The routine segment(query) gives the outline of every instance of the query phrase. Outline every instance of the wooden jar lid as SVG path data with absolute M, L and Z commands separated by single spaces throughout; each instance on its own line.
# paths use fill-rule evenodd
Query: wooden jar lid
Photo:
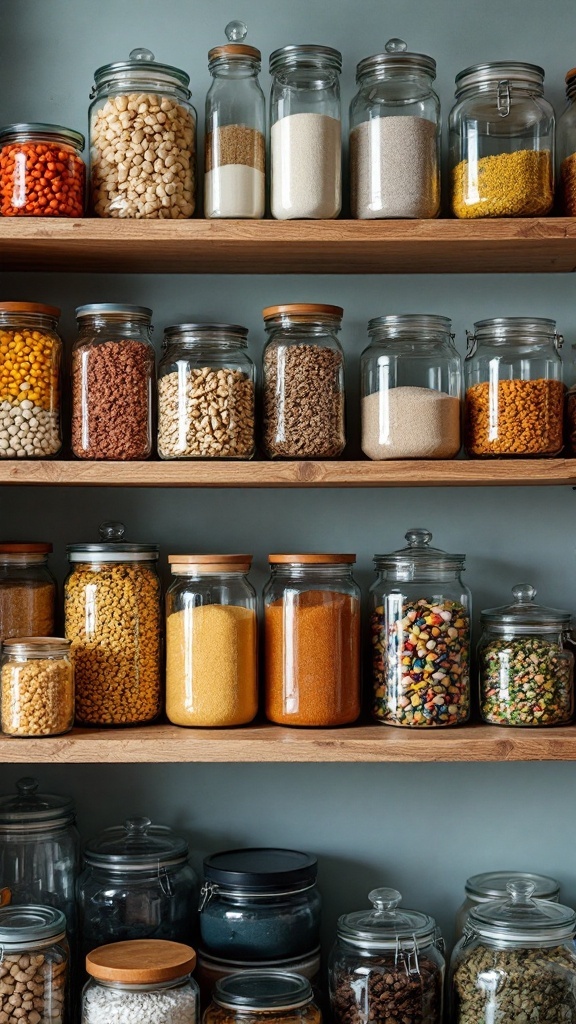
M 268 560 L 270 564 L 289 564 L 293 563 L 302 564 L 314 564 L 321 565 L 338 564 L 342 563 L 351 564 L 355 563 L 356 559 L 356 554 L 299 553 L 291 554 L 279 553 L 277 554 L 270 554 Z
M 61 312 L 60 308 L 44 304 L 32 302 L 14 301 L 2 301 L 0 304 L 0 313 L 5 312 L 24 313 L 32 313 L 46 315 L 58 319 Z
M 312 317 L 316 314 L 334 316 L 342 319 L 344 311 L 342 307 L 328 304 L 304 303 L 293 303 L 291 304 L 280 304 L 267 307 L 263 309 L 262 313 L 264 320 L 270 319 L 283 314 L 295 316 Z
M 196 961 L 196 954 L 192 947 L 181 943 L 165 940 L 144 939 L 123 941 L 97 947 L 86 956 L 86 972 L 98 980 L 128 984 L 142 984 L 146 985 L 164 982 L 183 977 L 193 971 Z

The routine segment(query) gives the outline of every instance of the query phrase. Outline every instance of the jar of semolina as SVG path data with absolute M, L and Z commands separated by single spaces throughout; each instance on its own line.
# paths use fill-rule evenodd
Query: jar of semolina
M 36 302 L 0 302 L 0 458 L 43 458 L 56 455 L 61 449 L 61 386 L 62 342 L 56 330 L 61 309 L 37 303 Z
M 452 212 L 457 218 L 470 219 L 489 217 L 539 217 L 551 212 L 554 195 L 554 146 L 555 118 L 553 108 L 543 95 L 544 70 L 536 65 L 513 61 L 498 61 L 471 66 L 456 76 L 456 101 L 449 119 Z
M 502 317 L 475 322 L 473 334 L 468 334 L 468 350 L 465 361 L 465 392 L 464 443 L 468 455 L 472 457 L 538 457 L 559 455 L 563 445 L 563 411 L 565 392 L 560 351 L 564 339 L 556 331 L 556 321 L 543 318 L 523 317 Z
M 0 642 L 13 637 L 32 636 L 50 636 L 54 633 L 55 623 L 56 582 L 47 565 L 48 556 L 52 551 L 52 543 L 13 543 L 0 543 Z
M 169 560 L 174 578 L 166 596 L 166 711 L 171 723 L 184 726 L 224 727 L 245 724 L 254 719 L 258 706 L 256 593 L 247 578 L 253 557 L 249 555 L 169 555 Z
M 43 637 L 27 637 L 3 641 L 2 666 L 0 678 L 0 722 L 2 731 L 8 735 L 25 737 L 62 735 L 71 729 L 74 721 L 74 680 L 69 641 L 63 638 Z
M 160 665 L 161 647 L 161 614 L 160 585 L 155 566 L 158 556 L 158 545 L 125 543 L 123 523 L 107 522 L 100 527 L 101 542 L 70 545 L 67 554 L 72 567 L 65 584 L 65 633 L 71 644 L 76 680 L 76 718 L 84 725 L 127 725 L 152 721 L 161 711 Z

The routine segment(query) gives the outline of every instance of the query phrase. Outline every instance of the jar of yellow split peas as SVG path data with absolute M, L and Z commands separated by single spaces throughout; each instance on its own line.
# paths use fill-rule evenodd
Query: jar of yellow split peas
M 62 358 L 62 342 L 57 332 L 60 308 L 29 302 L 0 302 L 0 458 L 42 458 L 56 455 L 61 447 L 60 398 L 60 378 Z

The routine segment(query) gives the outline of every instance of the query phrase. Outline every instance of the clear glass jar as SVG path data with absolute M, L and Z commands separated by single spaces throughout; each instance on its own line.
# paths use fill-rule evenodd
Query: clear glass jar
M 75 808 L 71 798 L 59 795 L 39 793 L 37 779 L 26 777 L 16 783 L 16 793 L 0 796 L 0 905 L 39 904 L 56 908 L 65 914 L 68 934 L 72 940 L 76 934 L 75 884 L 80 865 L 80 840 L 75 825 Z
M 61 428 L 61 388 L 62 342 L 57 330 L 60 308 L 29 302 L 0 302 L 0 412 L 2 423 L 0 430 L 0 458 L 44 458 L 58 454 L 62 445 Z
M 378 317 L 369 321 L 368 331 L 371 341 L 361 356 L 361 402 L 362 450 L 370 459 L 452 458 L 459 452 L 461 444 L 461 360 L 454 346 L 450 318 L 434 315 L 408 314 Z
M 107 828 L 86 843 L 84 850 L 84 869 L 77 882 L 77 896 L 81 952 L 85 955 L 98 946 L 128 940 L 159 940 L 170 939 L 180 942 L 190 942 L 194 936 L 198 899 L 198 885 L 196 876 L 189 863 L 189 849 L 187 841 L 167 826 L 152 824 L 149 818 L 133 818 L 120 825 Z
M 341 114 L 339 76 L 342 66 L 342 56 L 339 51 L 327 46 L 307 45 L 289 45 L 274 51 L 270 57 L 270 73 L 273 78 L 270 105 L 271 137 L 271 214 L 274 219 L 335 219 L 340 212 L 342 201 L 341 166 Z
M 545 726 L 566 724 L 572 720 L 574 709 L 574 655 L 564 642 L 571 629 L 571 612 L 539 606 L 533 602 L 537 591 L 528 584 L 519 584 L 512 588 L 514 603 L 501 607 L 484 610 L 481 614 L 482 632 L 478 646 L 480 712 L 484 721 L 490 724 L 512 726 Z
M 62 1024 L 66 1017 L 66 1003 L 69 978 L 69 948 L 66 936 L 66 923 L 64 915 L 60 910 L 37 905 L 0 906 L 0 1019 L 10 1022 L 15 1020 L 39 1024 Z M 17 1018 L 14 1009 L 24 1011 Z
M 186 458 L 213 458 L 250 459 L 255 452 L 255 367 L 246 351 L 248 330 L 237 324 L 178 324 L 165 329 L 163 352 L 158 371 L 158 453 L 161 459 Z
M 2 649 L 2 667 L 0 677 L 0 724 L 2 732 L 10 736 L 32 737 L 61 735 L 71 730 L 74 720 L 74 678 L 70 652 L 70 642 L 63 638 L 41 637 L 28 637 L 3 641 Z
M 465 899 L 457 911 L 455 927 L 455 940 L 457 941 L 462 937 L 470 910 L 493 900 L 504 900 L 507 895 L 507 882 L 529 881 L 534 887 L 532 895 L 534 899 L 542 899 L 558 903 L 560 892 L 560 885 L 554 878 L 537 874 L 514 871 L 501 871 L 477 874 L 468 878 L 465 884 Z
M 21 123 L 8 125 L 0 129 L 0 216 L 44 216 L 81 218 L 84 212 L 86 176 L 84 163 L 80 155 L 84 149 L 85 139 L 81 133 L 58 125 L 39 123 Z
M 377 721 L 389 725 L 422 728 L 458 725 L 467 721 L 470 713 L 470 678 L 471 594 L 460 577 L 465 565 L 465 555 L 448 553 L 429 545 L 433 535 L 424 529 L 411 529 L 406 534 L 407 546 L 390 554 L 374 556 L 377 579 L 370 589 L 373 699 L 373 714 Z
M 567 104 L 557 121 L 557 188 L 560 212 L 567 216 L 576 216 L 576 109 L 574 103 L 576 92 L 576 69 L 572 69 L 565 75 Z
M 155 382 L 155 354 L 151 339 L 151 308 L 125 304 L 96 303 L 76 308 L 76 316 L 79 333 L 72 350 L 72 451 L 77 458 L 104 460 L 118 460 L 147 459 L 152 448 L 152 395 Z
M 321 1012 L 315 1003 L 310 981 L 293 973 L 260 971 L 253 970 L 232 975 L 216 983 L 213 994 L 213 1001 L 204 1014 L 203 1024 L 321 1024 L 322 1019 Z
M 156 61 L 152 52 L 143 47 L 132 50 L 127 61 L 105 65 L 96 70 L 91 95 L 92 102 L 89 110 L 92 210 L 97 217 L 149 219 L 179 219 L 191 217 L 195 209 L 196 187 L 196 112 L 190 102 L 189 75 L 180 69 Z
M 360 658 L 360 590 L 352 575 L 352 567 L 356 560 L 354 554 L 274 554 L 269 556 L 271 576 L 264 589 L 265 683 L 266 714 L 269 720 L 284 725 L 313 726 L 335 726 L 355 722 L 361 709 Z
M 555 120 L 553 108 L 543 96 L 544 71 L 541 67 L 523 62 L 498 61 L 471 66 L 456 76 L 456 101 L 449 118 L 452 213 L 459 218 L 508 217 L 536 217 L 548 214 L 552 209 L 554 194 L 554 142 Z
M 316 950 L 320 941 L 320 921 L 321 899 L 316 885 L 317 871 L 317 857 L 298 851 L 272 848 L 226 850 L 204 859 L 204 882 L 201 892 L 199 923 L 201 940 L 204 950 L 210 955 L 252 962 L 305 956 Z
M 309 980 L 318 1003 L 320 998 L 318 991 L 321 965 L 320 946 L 310 953 L 299 957 L 269 960 L 247 961 L 226 959 L 214 956 L 201 949 L 197 950 L 197 964 L 196 977 L 199 986 L 201 1007 L 205 1009 L 210 1003 L 216 982 L 235 974 L 251 970 L 279 973 L 286 972 L 299 975 Z
M 253 720 L 258 708 L 256 592 L 247 578 L 252 562 L 252 555 L 169 555 L 168 559 L 174 579 L 166 594 L 166 713 L 172 723 L 184 726 L 224 727 L 245 724 Z
M 561 358 L 559 352 L 564 338 L 556 332 L 556 321 L 542 318 L 520 317 L 504 317 L 475 322 L 473 334 L 468 334 L 468 350 L 464 364 L 465 376 L 465 408 L 464 443 L 468 455 L 472 457 L 533 456 L 557 456 L 563 447 L 563 411 L 565 391 Z
M 242 42 L 229 42 L 239 36 L 235 28 L 238 23 L 232 23 L 233 28 L 227 27 L 228 43 L 211 49 L 208 55 L 208 70 L 214 78 L 206 98 L 205 142 L 204 215 L 208 218 L 224 218 L 255 219 L 262 218 L 265 212 L 266 172 L 266 117 L 265 100 L 258 78 L 261 67 L 261 51 Z
M 430 56 L 407 52 L 407 44 L 399 39 L 391 39 L 386 43 L 385 52 L 364 59 L 357 66 L 356 79 L 359 89 L 350 106 L 350 180 L 352 217 L 362 219 L 407 218 L 434 218 L 440 213 L 440 144 L 441 122 L 440 102 L 432 84 L 436 76 L 436 62 Z
M 495 1021 L 517 1021 L 519 1016 L 542 1021 L 572 1021 L 576 1013 L 576 956 L 573 939 L 576 928 L 576 913 L 570 908 L 558 904 L 532 898 L 534 888 L 531 882 L 518 880 L 507 884 L 508 899 L 489 902 L 470 911 L 464 935 L 453 951 L 451 965 L 451 1021 L 455 1024 L 491 1024 Z
M 105 945 L 91 951 L 86 960 L 86 970 L 90 977 L 83 990 L 81 1024 L 105 1024 L 140 1021 L 144 1024 L 154 1021 L 163 1024 L 200 1024 L 198 987 L 191 974 L 196 962 L 195 952 L 190 946 L 174 941 L 152 940 L 133 940 Z
M 336 942 L 331 952 L 329 968 L 330 1001 L 334 1024 L 357 1024 L 368 1020 L 376 1024 L 388 1024 L 391 1020 L 417 1024 L 442 1024 L 442 993 L 445 968 L 442 943 L 434 919 L 423 913 L 399 908 L 401 894 L 394 889 L 380 888 L 368 893 L 373 909 L 343 915 L 338 921 Z
M 51 543 L 1 543 L 0 548 L 0 642 L 13 637 L 32 636 L 50 636 L 54 633 L 55 625 L 56 582 L 47 565 L 48 556 L 53 550 Z
M 155 566 L 158 556 L 158 546 L 151 544 L 132 544 L 124 542 L 124 525 L 110 521 L 100 527 L 101 543 L 69 545 L 67 549 L 71 570 L 64 587 L 65 632 L 72 645 L 76 688 L 76 719 L 84 725 L 128 725 L 153 721 L 161 711 L 160 671 L 162 626 L 160 585 Z
M 289 304 L 267 307 L 262 311 L 269 339 L 263 354 L 263 443 L 266 456 L 294 459 L 334 458 L 343 452 L 346 443 L 345 424 L 344 354 L 337 336 L 341 328 L 343 309 L 336 306 L 317 304 Z

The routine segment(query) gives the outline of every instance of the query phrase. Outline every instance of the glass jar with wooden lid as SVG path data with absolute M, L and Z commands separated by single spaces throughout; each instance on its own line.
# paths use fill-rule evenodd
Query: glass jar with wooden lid
M 0 543 L 0 642 L 13 637 L 30 636 L 51 636 L 54 632 L 55 620 L 56 582 L 47 565 L 48 556 L 52 551 L 52 544 L 24 542 L 20 543 Z

